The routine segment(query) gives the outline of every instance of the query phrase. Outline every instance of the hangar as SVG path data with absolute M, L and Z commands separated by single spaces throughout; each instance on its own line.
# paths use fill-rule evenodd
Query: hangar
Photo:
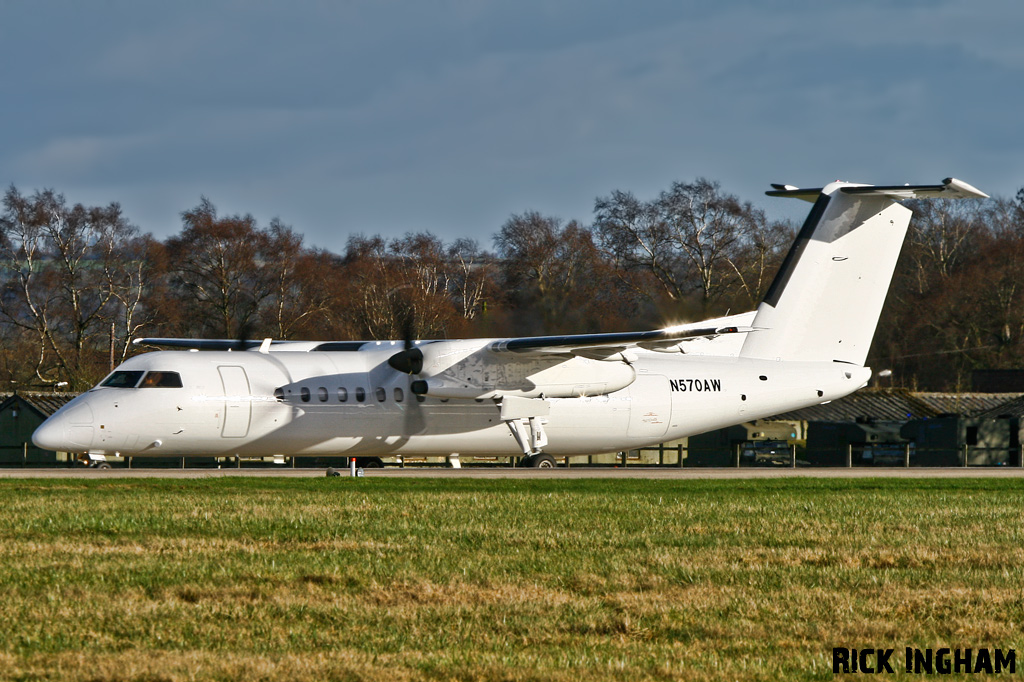
M 40 449 L 31 442 L 31 434 L 47 418 L 77 395 L 70 393 L 14 393 L 0 394 L 0 466 L 20 465 L 47 466 L 68 461 L 67 453 L 57 453 Z
M 784 413 L 762 421 L 768 426 L 755 429 L 753 423 L 744 425 L 748 431 L 759 431 L 764 441 L 773 424 L 782 425 L 781 431 L 804 432 L 804 439 L 787 439 L 788 444 L 796 445 L 798 462 L 812 466 L 953 466 L 1020 465 L 1021 422 L 1024 415 L 1024 396 L 1019 393 L 957 393 L 915 392 L 905 389 L 869 388 L 832 402 Z M 690 438 L 689 448 L 694 460 L 689 466 L 737 466 L 737 454 L 759 440 L 745 437 L 735 428 L 729 433 L 723 430 Z M 708 448 L 708 442 L 717 442 L 717 448 Z M 754 464 L 753 459 L 742 464 Z

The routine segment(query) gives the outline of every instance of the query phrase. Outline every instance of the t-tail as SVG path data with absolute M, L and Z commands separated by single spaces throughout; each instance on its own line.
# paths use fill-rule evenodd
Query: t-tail
M 782 360 L 831 361 L 864 366 L 912 213 L 898 202 L 912 198 L 987 198 L 984 192 L 950 177 L 940 185 L 874 186 L 835 182 L 814 190 L 775 185 L 768 195 L 803 199 L 815 203 L 750 325 L 756 330 L 748 334 L 740 354 L 744 357 Z

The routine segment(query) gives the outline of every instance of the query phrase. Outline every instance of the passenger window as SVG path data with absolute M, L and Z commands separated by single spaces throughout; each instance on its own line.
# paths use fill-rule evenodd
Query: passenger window
M 347 389 L 343 387 L 339 387 L 337 390 L 338 400 L 340 402 L 346 402 L 348 398 L 348 393 Z
M 394 399 L 396 403 L 401 403 L 404 399 L 404 393 L 401 387 L 396 387 L 394 390 Z
M 147 373 L 139 387 L 148 387 L 181 388 L 183 386 L 180 376 L 177 372 L 164 372 L 152 371 Z
M 311 395 L 310 389 L 307 387 L 302 387 L 300 390 L 300 395 L 302 402 L 309 402 Z
M 378 387 L 375 391 L 376 399 L 377 397 L 378 402 L 384 402 L 386 399 L 386 392 L 384 388 Z
M 358 402 L 363 402 L 366 396 L 365 391 L 362 387 L 357 387 L 355 390 L 355 397 Z
M 318 397 L 321 402 L 326 402 L 328 399 L 328 391 L 326 387 L 319 387 L 318 390 Z
M 99 385 L 104 387 L 127 388 L 134 388 L 142 377 L 144 373 L 143 371 L 115 371 Z

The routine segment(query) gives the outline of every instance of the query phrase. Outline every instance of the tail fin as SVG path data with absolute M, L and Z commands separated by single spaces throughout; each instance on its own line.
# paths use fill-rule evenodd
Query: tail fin
M 767 195 L 800 198 L 815 203 L 750 325 L 756 330 L 747 335 L 740 356 L 784 360 L 833 361 L 864 365 L 909 223 L 911 211 L 897 202 L 910 198 L 984 198 L 988 196 L 963 182 L 949 177 L 941 185 L 873 186 L 836 182 L 818 190 L 781 186 Z

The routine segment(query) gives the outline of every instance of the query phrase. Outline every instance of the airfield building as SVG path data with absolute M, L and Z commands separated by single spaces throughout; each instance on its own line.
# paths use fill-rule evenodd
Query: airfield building
M 11 393 L 0 395 L 0 465 L 5 466 L 17 465 L 50 466 L 68 462 L 68 454 L 38 449 L 31 441 L 32 432 L 48 417 L 73 398 L 76 394 L 62 393 Z

